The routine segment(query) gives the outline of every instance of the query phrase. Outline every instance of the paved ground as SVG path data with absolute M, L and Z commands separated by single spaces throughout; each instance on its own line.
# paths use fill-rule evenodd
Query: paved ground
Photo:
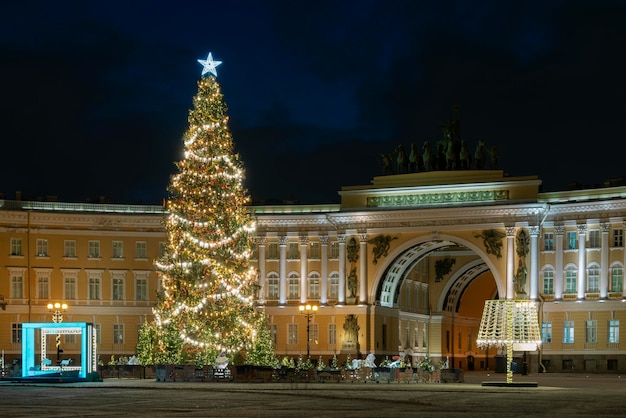
M 600 417 L 626 416 L 626 377 L 615 375 L 558 374 L 514 375 L 513 382 L 537 382 L 537 387 L 501 387 L 483 386 L 483 382 L 506 381 L 506 375 L 481 372 L 467 372 L 464 383 L 290 383 L 225 383 L 157 382 L 153 380 L 107 379 L 103 382 L 40 384 L 0 382 L 0 417 L 111 417 L 118 416 L 183 417 L 390 417 L 510 417 L 533 416 Z

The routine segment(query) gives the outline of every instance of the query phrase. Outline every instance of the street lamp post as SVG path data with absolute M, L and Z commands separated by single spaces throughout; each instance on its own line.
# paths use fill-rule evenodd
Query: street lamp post
M 63 312 L 67 310 L 68 306 L 66 303 L 61 303 L 57 302 L 55 303 L 49 303 L 47 306 L 48 310 L 52 313 L 52 319 L 54 323 L 63 323 Z M 61 354 L 63 351 L 60 345 L 60 340 L 61 336 L 57 332 L 56 337 L 57 358 L 57 362 L 61 362 Z
M 310 324 L 312 316 L 316 314 L 318 307 L 317 305 L 305 304 L 307 305 L 300 305 L 299 308 L 300 313 L 306 317 L 307 323 L 307 359 L 311 358 L 310 357 Z

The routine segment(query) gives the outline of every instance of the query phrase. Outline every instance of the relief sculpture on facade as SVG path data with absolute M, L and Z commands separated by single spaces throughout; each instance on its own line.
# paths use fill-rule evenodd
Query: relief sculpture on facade
M 481 234 L 474 234 L 474 238 L 482 238 L 485 250 L 488 254 L 495 255 L 499 260 L 501 257 L 502 239 L 507 235 L 497 230 L 491 229 L 483 231 Z

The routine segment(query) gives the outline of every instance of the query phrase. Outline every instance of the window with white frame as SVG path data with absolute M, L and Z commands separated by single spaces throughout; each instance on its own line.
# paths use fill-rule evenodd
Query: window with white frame
M 47 275 L 38 273 L 37 276 L 37 298 L 40 299 L 49 299 L 49 279 Z
M 427 324 L 423 324 L 422 335 L 422 346 L 423 348 L 427 348 Z
M 590 230 L 588 233 L 588 240 L 589 248 L 600 248 L 600 231 L 598 230 Z
M 11 238 L 11 255 L 14 256 L 23 256 L 22 240 L 21 238 Z
M 614 229 L 612 230 L 613 238 L 612 246 L 616 248 L 620 248 L 624 246 L 623 243 L 623 229 Z
M 309 338 L 310 338 L 309 342 L 311 345 L 315 344 L 316 346 L 319 342 L 319 324 L 317 323 L 310 323 L 309 326 Z
M 113 241 L 112 244 L 112 258 L 122 258 L 124 257 L 123 250 L 123 241 Z
M 298 328 L 297 324 L 296 324 L 290 323 L 292 324 L 288 324 L 288 339 L 287 344 L 292 345 L 296 345 L 298 342 Z
M 95 240 L 90 240 L 88 243 L 88 257 L 91 258 L 100 258 L 100 242 Z
M 271 300 L 278 300 L 279 298 L 279 278 L 278 274 L 274 273 L 270 273 L 267 280 L 268 286 L 267 291 L 268 299 Z
M 295 244 L 294 242 L 288 244 L 288 259 L 292 260 L 296 260 L 300 258 L 300 254 L 299 250 L 300 244 L 296 242 Z
M 20 344 L 22 340 L 22 324 L 20 323 L 12 323 L 11 326 L 11 342 L 14 344 Z
M 76 241 L 74 240 L 64 240 L 64 257 L 69 258 L 75 258 L 77 257 L 76 248 Z
M 573 344 L 574 342 L 574 321 L 564 321 L 563 326 L 563 343 L 569 344 Z
M 163 257 L 164 256 L 166 252 L 167 244 L 164 242 L 159 242 L 159 257 Z
M 599 293 L 599 284 L 600 270 L 598 265 L 594 264 L 588 268 L 587 277 L 587 293 Z
M 291 299 L 296 299 L 300 297 L 300 280 L 297 274 L 293 273 L 292 272 L 289 276 L 288 281 L 288 298 Z
M 309 275 L 308 284 L 308 291 L 309 293 L 308 298 L 311 299 L 319 299 L 320 297 L 320 275 L 314 272 Z
M 330 275 L 329 280 L 329 296 L 328 294 L 329 299 L 335 300 L 338 299 L 339 281 L 339 277 L 338 273 L 334 272 Z
M 551 343 L 552 339 L 552 323 L 550 322 L 542 322 L 542 343 L 546 344 Z
M 90 276 L 88 281 L 89 285 L 89 299 L 92 300 L 100 300 L 100 287 L 101 281 L 100 277 L 92 276 Z
M 118 324 L 113 324 L 113 343 L 116 344 L 123 344 L 124 342 L 124 324 L 122 324 L 116 323 Z
M 338 259 L 339 257 L 339 243 L 335 241 L 333 242 L 331 242 L 329 248 L 329 258 L 332 259 Z
M 611 281 L 610 288 L 611 292 L 615 292 L 617 293 L 622 292 L 623 286 L 623 266 L 617 265 L 611 268 Z
M 23 299 L 23 273 L 11 272 L 11 297 L 15 299 Z
M 545 295 L 553 295 L 554 293 L 554 271 L 550 268 L 549 268 L 543 271 L 543 289 L 542 293 Z
M 36 252 L 37 256 L 42 257 L 47 257 L 48 255 L 48 240 L 46 239 L 37 239 L 36 242 Z
M 574 268 L 568 268 L 565 272 L 565 284 L 564 293 L 567 294 L 576 294 L 577 272 Z
M 146 259 L 147 257 L 147 245 L 146 241 L 137 241 L 135 244 L 135 257 L 138 259 Z
M 608 325 L 608 343 L 612 343 L 615 344 L 619 343 L 619 320 L 609 320 Z
M 320 243 L 318 242 L 311 242 L 309 243 L 308 254 L 308 258 L 311 259 L 320 259 L 321 257 Z
M 272 242 L 273 243 L 268 243 L 267 248 L 266 258 L 269 260 L 278 260 L 279 258 L 279 248 L 278 243 Z
M 547 232 L 545 233 L 544 234 L 544 251 L 553 251 L 554 249 L 554 233 L 552 232 Z
M 148 277 L 135 277 L 135 300 L 140 301 L 148 301 Z
M 569 250 L 573 250 L 577 249 L 577 232 L 571 231 L 570 231 L 566 233 L 566 249 Z
M 117 301 L 124 300 L 124 280 L 123 273 L 114 273 L 112 279 L 112 299 Z
M 330 345 L 332 345 L 336 344 L 336 324 L 334 323 L 332 323 L 328 325 L 328 341 Z
M 75 275 L 69 276 L 71 275 L 65 275 L 63 281 L 64 279 L 64 299 L 69 300 L 77 299 L 76 298 L 77 277 Z
M 586 321 L 586 325 L 585 342 L 588 343 L 596 343 L 597 341 L 597 321 L 593 320 L 588 320 Z

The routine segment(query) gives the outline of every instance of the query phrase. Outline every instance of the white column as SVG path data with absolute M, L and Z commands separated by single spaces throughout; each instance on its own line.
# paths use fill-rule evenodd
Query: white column
M 609 236 L 611 228 L 609 223 L 601 223 L 601 248 L 600 283 L 600 298 L 605 300 L 608 296 L 609 280 L 608 274 L 609 268 Z
M 260 304 L 265 304 L 266 300 L 266 237 L 261 235 L 260 237 L 256 237 L 256 241 L 258 249 L 257 273 L 258 277 L 257 278 L 259 289 L 258 300 Z
M 555 281 L 554 286 L 555 300 L 561 300 L 563 297 L 563 292 L 564 288 L 563 283 L 563 246 L 564 226 L 554 226 L 555 240 L 555 275 L 554 279 Z
M 366 304 L 368 299 L 367 284 L 367 242 L 368 238 L 367 234 L 360 234 L 359 238 L 360 240 L 360 250 L 359 259 L 360 263 L 359 274 L 359 282 L 360 286 L 359 291 L 359 304 Z
M 287 288 L 286 267 L 287 263 L 286 258 L 286 251 L 288 243 L 288 238 L 285 236 L 280 236 L 278 240 L 279 242 L 279 252 L 280 256 L 279 265 L 280 285 L 279 292 L 279 305 L 287 305 Z
M 577 288 L 577 299 L 582 301 L 585 297 L 586 287 L 586 234 L 587 224 L 577 224 L 578 232 L 578 265 Z
M 338 304 L 342 305 L 346 303 L 345 294 L 346 287 L 345 278 L 345 273 L 346 241 L 346 234 L 338 234 L 338 244 L 339 248 L 338 261 L 339 272 L 338 295 Z
M 529 298 L 532 300 L 536 300 L 538 295 L 538 283 L 539 261 L 539 248 L 538 239 L 540 232 L 540 226 L 532 226 L 529 228 L 530 236 L 530 292 Z
M 300 242 L 300 274 L 301 278 L 300 283 L 300 303 L 306 303 L 308 298 L 308 288 L 307 284 L 308 278 L 307 252 L 308 242 L 308 236 L 301 235 L 299 238 Z
M 514 256 L 515 254 L 514 249 L 515 227 L 506 227 L 507 243 L 507 250 L 506 281 L 506 299 L 514 299 L 514 267 Z
M 319 238 L 320 242 L 321 252 L 321 265 L 320 302 L 321 305 L 326 305 L 328 301 L 328 245 L 329 239 L 328 235 L 321 235 Z

